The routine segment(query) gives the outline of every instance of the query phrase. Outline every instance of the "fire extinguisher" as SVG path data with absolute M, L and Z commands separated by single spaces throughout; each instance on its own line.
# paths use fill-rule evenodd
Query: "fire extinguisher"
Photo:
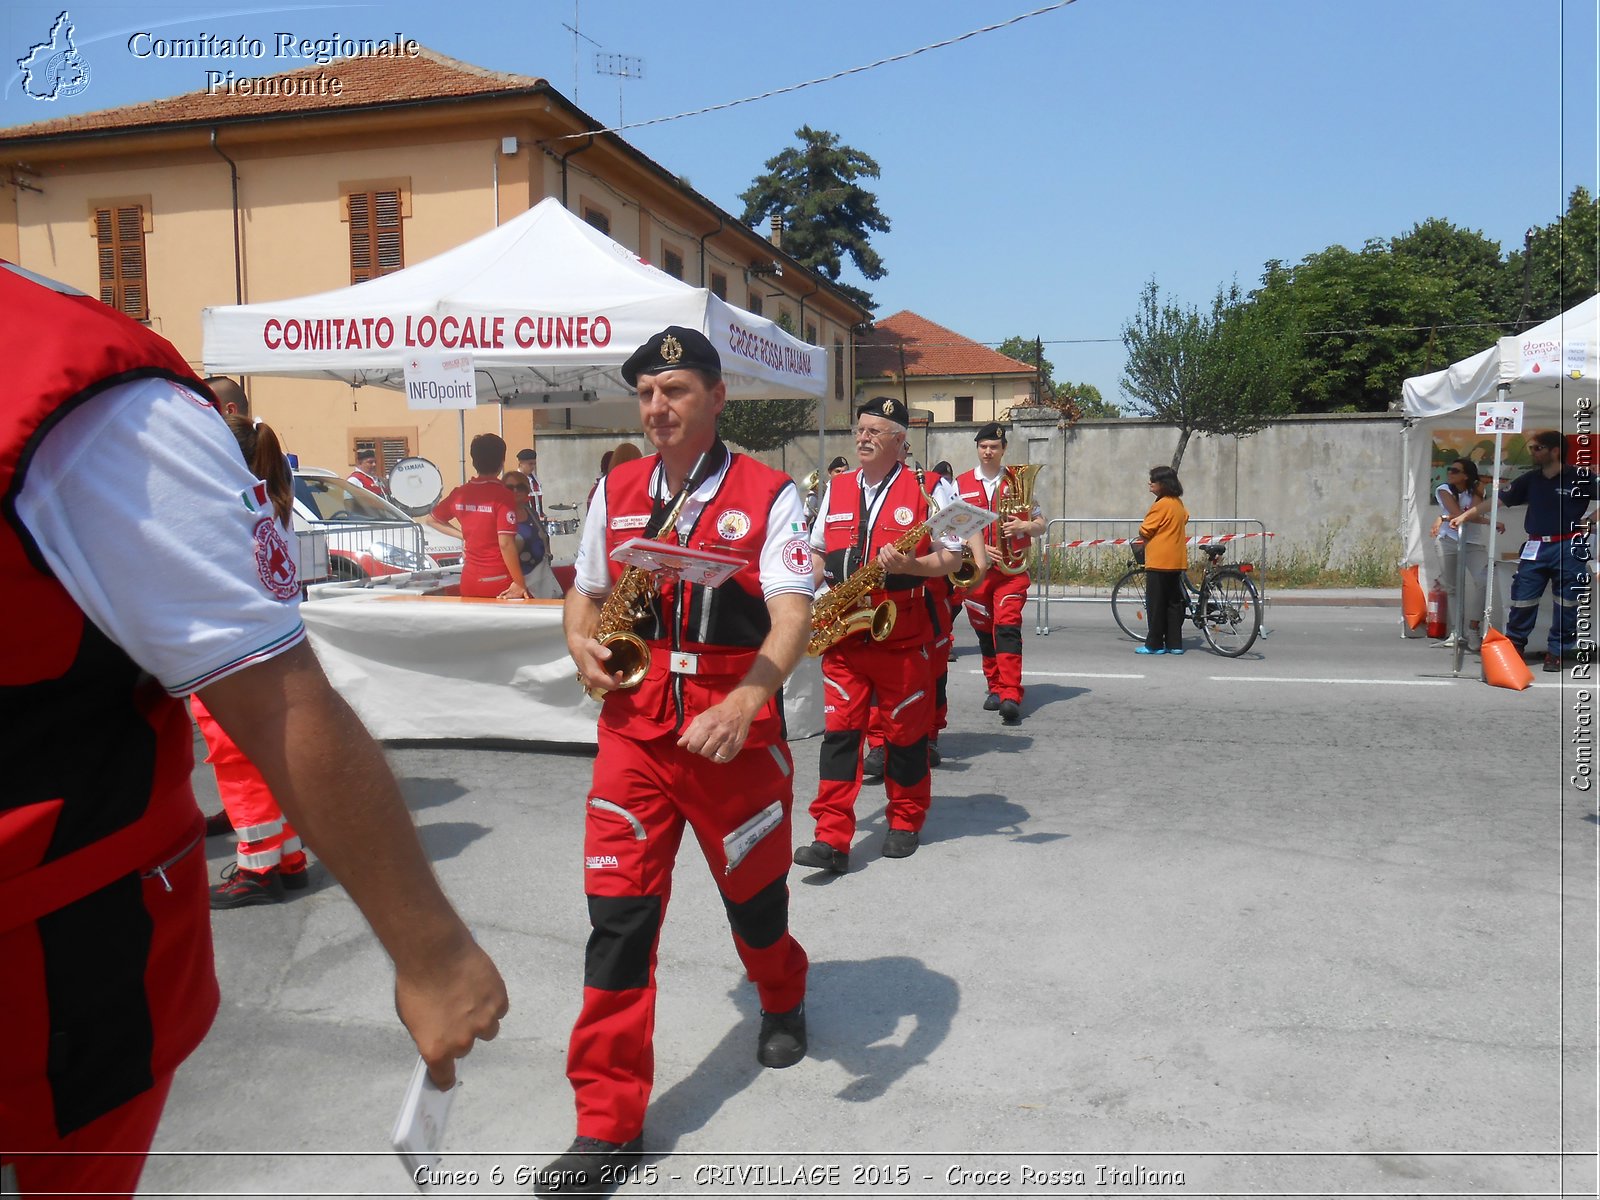
M 1440 639 L 1446 636 L 1448 629 L 1448 600 L 1441 581 L 1436 579 L 1427 596 L 1426 613 L 1426 633 L 1429 638 Z

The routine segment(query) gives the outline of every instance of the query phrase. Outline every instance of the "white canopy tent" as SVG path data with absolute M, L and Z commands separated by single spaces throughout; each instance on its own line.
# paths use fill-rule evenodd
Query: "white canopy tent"
M 1493 434 L 1479 434 L 1474 425 L 1478 402 L 1515 401 L 1524 404 L 1524 434 L 1554 428 L 1567 435 L 1596 435 L 1597 353 L 1600 349 L 1600 297 L 1591 297 L 1570 310 L 1523 333 L 1501 338 L 1496 344 L 1441 371 L 1408 379 L 1403 386 L 1404 433 L 1401 520 L 1404 565 L 1421 565 L 1426 584 L 1436 567 L 1427 554 L 1427 528 L 1435 515 L 1434 490 L 1443 479 L 1443 468 L 1454 457 L 1489 457 L 1481 463 L 1484 476 L 1494 475 Z M 1512 477 L 1528 462 L 1523 457 L 1507 464 Z M 1509 546 L 1520 547 L 1521 539 L 1509 521 Z M 1507 438 L 1507 448 L 1522 445 Z
M 701 330 L 718 349 L 730 398 L 822 398 L 829 385 L 827 350 L 799 341 L 773 323 L 669 276 L 547 198 L 524 214 L 432 259 L 361 284 L 316 295 L 249 305 L 208 307 L 203 314 L 203 360 L 209 373 L 291 375 L 402 389 L 406 358 L 421 351 L 472 355 L 480 402 L 571 409 L 575 425 L 633 425 L 638 420 L 631 389 L 620 378 L 619 367 L 645 339 L 671 323 Z

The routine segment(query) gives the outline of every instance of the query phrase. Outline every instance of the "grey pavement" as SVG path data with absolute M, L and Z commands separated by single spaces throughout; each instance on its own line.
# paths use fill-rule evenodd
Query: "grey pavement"
M 692 844 L 683 851 L 660 950 L 656 1088 L 639 1176 L 621 1195 L 1470 1195 L 1595 1194 L 1596 805 L 1586 772 L 1593 761 L 1588 680 L 1544 675 L 1521 694 L 1451 677 L 1449 652 L 1398 636 L 1397 613 L 1364 606 L 1279 607 L 1253 653 L 1231 661 L 1192 645 L 1184 658 L 1137 658 L 1102 604 L 1057 607 L 1049 637 L 1025 633 L 1026 721 L 1012 730 L 984 711 L 975 645 L 963 621 L 951 677 L 951 718 L 922 849 L 908 860 L 882 859 L 882 789 L 867 787 L 849 875 L 791 874 L 792 928 L 810 953 L 810 1057 L 787 1071 L 756 1066 L 757 1001 L 739 969 L 716 893 Z M 209 1039 L 179 1073 L 142 1195 L 414 1195 L 386 1140 L 415 1056 L 393 1015 L 388 964 L 341 889 L 316 865 L 312 889 L 283 905 L 215 914 L 222 1009 Z M 388 752 L 443 883 L 506 975 L 513 1006 L 500 1038 L 465 1059 L 441 1168 L 463 1173 L 435 1195 L 525 1195 L 515 1176 L 564 1148 L 574 1129 L 563 1055 L 580 996 L 585 920 L 580 831 L 590 760 L 584 754 L 407 745 Z M 818 740 L 796 742 L 796 842 L 810 840 Z M 214 786 L 203 764 L 194 774 L 203 809 L 215 810 Z M 213 876 L 231 848 L 211 839 Z

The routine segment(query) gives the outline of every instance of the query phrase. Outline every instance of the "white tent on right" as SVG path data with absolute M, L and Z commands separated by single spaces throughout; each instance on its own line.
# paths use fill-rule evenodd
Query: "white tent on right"
M 1524 438 L 1539 430 L 1556 429 L 1568 436 L 1568 460 L 1599 465 L 1600 428 L 1597 424 L 1597 355 L 1600 351 L 1600 297 L 1592 296 L 1567 311 L 1523 333 L 1501 338 L 1495 345 L 1440 371 L 1407 379 L 1403 386 L 1404 437 L 1401 513 L 1402 565 L 1421 565 L 1426 588 L 1438 566 L 1427 552 L 1427 528 L 1436 512 L 1433 496 L 1449 462 L 1460 456 L 1481 463 L 1484 476 L 1494 474 L 1494 435 L 1476 429 L 1476 404 L 1501 401 L 1523 403 L 1523 433 L 1504 437 L 1503 484 L 1530 467 Z M 1510 536 L 1501 545 L 1515 552 L 1523 541 L 1509 521 Z

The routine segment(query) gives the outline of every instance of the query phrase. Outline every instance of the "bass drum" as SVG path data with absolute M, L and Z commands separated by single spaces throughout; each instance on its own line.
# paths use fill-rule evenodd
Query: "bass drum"
M 413 517 L 429 513 L 443 496 L 443 477 L 438 468 L 429 460 L 419 457 L 407 457 L 398 461 L 389 473 L 388 484 L 390 496 L 394 503 Z

